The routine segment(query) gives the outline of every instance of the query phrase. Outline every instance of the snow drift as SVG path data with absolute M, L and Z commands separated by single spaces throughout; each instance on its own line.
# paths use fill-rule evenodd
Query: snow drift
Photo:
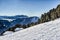
M 60 40 L 60 18 L 58 19 L 57 19 L 53 21 L 48 22 L 41 24 L 28 28 L 24 29 L 20 31 L 16 32 L 15 33 L 3 36 L 0 37 L 0 40 Z

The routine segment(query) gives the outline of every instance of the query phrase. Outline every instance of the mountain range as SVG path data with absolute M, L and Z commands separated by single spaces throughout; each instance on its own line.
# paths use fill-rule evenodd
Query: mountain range
M 10 28 L 15 27 L 16 24 L 23 25 L 21 26 L 26 25 L 33 23 L 37 23 L 39 19 L 39 17 L 33 16 L 34 17 L 29 17 L 25 15 L 18 15 L 14 16 L 0 16 L 0 33 L 3 33 L 4 32 Z M 8 19 L 8 20 L 7 21 L 7 19 Z M 12 21 L 11 22 L 11 20 L 12 20 Z M 1 30 L 2 30 L 2 31 L 1 32 Z

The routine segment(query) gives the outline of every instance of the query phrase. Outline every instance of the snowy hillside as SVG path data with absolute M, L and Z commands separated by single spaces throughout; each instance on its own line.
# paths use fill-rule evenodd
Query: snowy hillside
M 7 35 L 3 36 L 0 37 L 0 40 L 60 40 L 60 19 L 56 19 L 56 20 L 49 22 L 48 22 L 34 26 L 20 31 Z

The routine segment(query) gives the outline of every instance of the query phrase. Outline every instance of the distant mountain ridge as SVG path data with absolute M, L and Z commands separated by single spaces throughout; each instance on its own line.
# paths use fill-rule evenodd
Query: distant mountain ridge
M 0 16 L 0 19 L 12 19 L 23 18 L 27 18 L 29 16 L 23 15 L 18 15 L 14 16 Z
M 11 23 L 16 25 L 17 24 L 26 25 L 33 23 L 34 23 L 38 22 L 39 18 L 37 17 L 30 17 L 26 18 L 19 18 L 12 21 Z M 15 24 L 15 23 L 16 23 L 16 24 Z
M 0 28 L 0 34 L 2 34 L 6 31 L 9 30 L 13 30 L 18 27 L 20 27 L 24 28 L 31 27 L 29 26 L 33 24 L 31 23 L 35 24 L 38 23 L 39 17 L 35 16 L 31 17 L 29 17 L 25 15 L 18 15 L 14 16 L 0 16 L 0 25 L 1 23 Z M 11 20 L 12 20 L 12 21 L 11 22 Z M 17 25 L 17 26 L 16 27 L 16 25 Z M 2 31 L 1 32 L 1 30 L 2 30 Z

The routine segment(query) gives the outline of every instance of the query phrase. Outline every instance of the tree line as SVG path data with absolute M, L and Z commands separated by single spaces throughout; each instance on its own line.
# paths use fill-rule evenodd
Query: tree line
M 49 21 L 54 20 L 60 17 L 60 3 L 57 7 L 50 10 L 49 11 L 49 12 L 42 14 L 40 19 L 40 23 L 48 22 Z

